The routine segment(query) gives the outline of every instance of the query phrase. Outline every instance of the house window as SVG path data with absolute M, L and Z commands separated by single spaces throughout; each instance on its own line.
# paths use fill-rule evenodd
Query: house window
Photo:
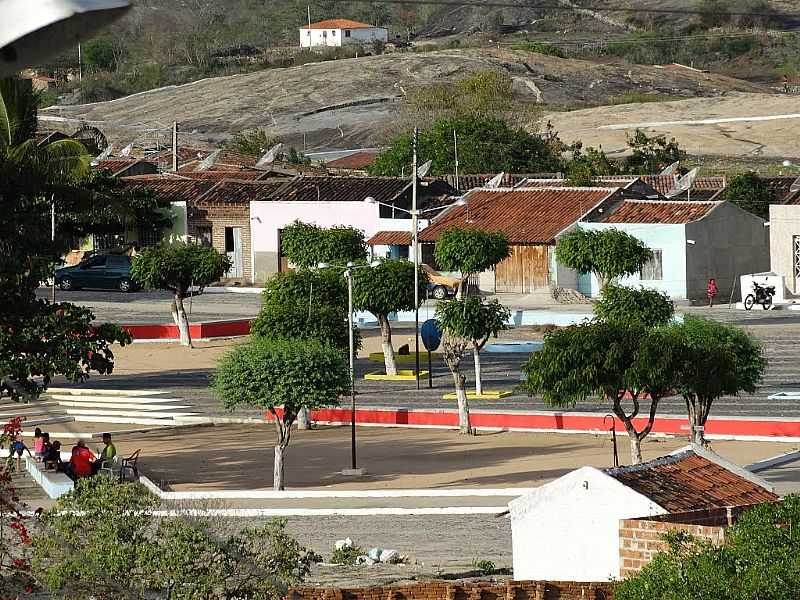
M 327 38 L 327 31 L 325 31 L 323 30 L 322 34 L 323 38 Z
M 199 227 L 196 229 L 195 242 L 203 246 L 210 247 L 212 246 L 212 227 Z
M 662 259 L 662 249 L 652 249 L 653 257 L 643 265 L 640 274 L 640 280 L 657 281 L 663 280 Z
M 345 30 L 344 31 L 344 35 L 346 38 L 350 38 L 351 36 L 351 30 L 347 29 Z
M 336 36 L 336 30 L 331 30 L 331 34 L 333 38 L 334 37 Z
M 123 245 L 125 241 L 124 236 L 119 234 L 105 234 L 99 235 L 95 234 L 94 236 L 93 245 L 94 249 L 100 251 L 112 249 Z
M 161 233 L 158 229 L 142 228 L 139 234 L 139 247 L 152 247 L 158 245 L 161 240 Z

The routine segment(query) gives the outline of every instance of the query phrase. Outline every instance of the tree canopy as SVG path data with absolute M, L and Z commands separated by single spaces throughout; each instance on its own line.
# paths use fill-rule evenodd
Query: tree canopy
M 420 132 L 418 138 L 418 156 L 420 162 L 432 160 L 430 175 L 453 173 L 455 169 L 454 129 L 458 137 L 458 150 L 459 172 L 465 174 L 507 171 L 528 173 L 560 171 L 561 165 L 561 144 L 513 127 L 500 119 L 485 117 L 469 118 L 438 119 L 431 127 Z M 401 135 L 386 149 L 368 169 L 371 175 L 407 176 L 411 174 L 412 154 L 411 135 Z
M 652 289 L 623 286 L 611 284 L 603 288 L 600 300 L 596 304 L 594 310 L 596 316 L 600 319 L 605 321 L 623 323 L 629 321 L 638 322 L 648 327 L 668 324 L 674 316 L 674 305 L 667 294 Z
M 314 339 L 274 340 L 256 337 L 246 344 L 239 346 L 223 357 L 213 375 L 213 388 L 227 409 L 234 409 L 240 406 L 263 409 L 271 414 L 277 429 L 278 441 L 275 447 L 274 489 L 283 489 L 283 453 L 290 440 L 292 426 L 301 410 L 312 410 L 338 404 L 338 398 L 350 388 L 350 375 L 346 357 L 339 349 Z
M 640 271 L 642 267 L 653 255 L 651 250 L 639 239 L 625 232 L 615 228 L 597 230 L 577 228 L 561 237 L 556 244 L 556 258 L 560 263 L 581 273 L 594 273 L 602 290 L 616 278 L 631 275 Z
M 338 226 L 325 228 L 312 224 L 296 221 L 290 225 L 284 228 L 281 233 L 281 248 L 283 255 L 287 257 L 292 264 L 299 268 L 316 268 L 320 263 L 343 264 L 349 262 L 361 261 L 366 259 L 366 247 L 363 232 L 355 228 L 347 226 Z
M 435 245 L 434 256 L 437 264 L 444 270 L 461 272 L 462 278 L 462 283 L 459 287 L 459 296 L 464 295 L 463 283 L 472 274 L 482 272 L 493 267 L 507 257 L 510 253 L 507 236 L 501 232 L 488 232 L 476 229 L 466 228 L 451 228 L 442 232 Z
M 668 139 L 663 135 L 648 136 L 642 131 L 637 129 L 634 134 L 627 137 L 627 143 L 631 151 L 630 155 L 624 160 L 627 172 L 633 174 L 656 174 L 671 164 L 685 160 L 686 152 L 682 150 L 675 138 Z
M 773 201 L 773 194 L 768 184 L 752 170 L 731 178 L 724 191 L 724 198 L 735 205 L 764 219 L 769 219 L 769 206 Z
M 225 144 L 225 148 L 244 155 L 259 157 L 281 142 L 279 138 L 269 135 L 262 129 L 255 129 L 253 130 L 247 130 L 236 133 Z

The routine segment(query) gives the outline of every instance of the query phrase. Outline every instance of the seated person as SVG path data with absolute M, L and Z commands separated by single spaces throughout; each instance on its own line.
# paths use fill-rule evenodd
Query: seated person
M 46 446 L 43 460 L 45 469 L 54 469 L 59 472 L 63 472 L 65 465 L 62 460 L 60 454 L 61 443 L 56 440 Z
M 41 461 L 44 455 L 45 440 L 44 436 L 44 432 L 38 427 L 36 427 L 34 433 L 34 442 L 33 446 L 34 450 L 34 456 L 37 461 Z
M 72 450 L 72 455 L 69 462 L 68 468 L 64 471 L 74 479 L 91 476 L 93 472 L 92 464 L 97 460 L 93 452 L 87 447 L 84 440 L 80 439 Z
M 118 454 L 116 448 L 112 441 L 112 437 L 110 433 L 102 433 L 102 440 L 104 444 L 102 451 L 100 451 L 99 459 L 92 464 L 93 474 L 97 474 L 103 466 L 110 467 L 112 466 L 114 457 Z

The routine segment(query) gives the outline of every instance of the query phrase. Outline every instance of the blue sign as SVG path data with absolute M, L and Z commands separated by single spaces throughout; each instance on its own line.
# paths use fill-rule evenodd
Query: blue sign
M 427 319 L 422 325 L 420 332 L 423 343 L 427 351 L 431 352 L 437 350 L 441 342 L 442 336 L 442 332 L 439 324 L 436 319 Z

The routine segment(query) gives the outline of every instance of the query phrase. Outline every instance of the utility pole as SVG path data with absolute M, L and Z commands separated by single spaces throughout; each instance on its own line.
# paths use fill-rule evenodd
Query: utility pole
M 178 152 L 177 148 L 178 138 L 178 122 L 174 120 L 172 130 L 172 168 L 173 172 L 176 172 L 178 168 Z
M 413 133 L 412 142 L 412 207 L 411 211 L 412 225 L 412 243 L 414 259 L 414 294 L 415 316 L 415 376 L 417 389 L 420 390 L 420 383 L 419 372 L 420 368 L 419 353 L 419 255 L 418 232 L 417 189 L 417 146 L 418 130 L 415 126 Z
M 459 164 L 458 158 L 457 141 L 457 134 L 455 129 L 453 129 L 454 150 L 455 164 L 455 188 L 460 191 L 459 180 L 459 174 L 458 170 Z
M 83 81 L 82 80 L 82 59 L 81 44 L 79 40 L 78 43 L 78 58 L 79 78 L 79 82 Z
M 55 196 L 54 193 L 52 197 L 51 208 L 51 241 L 53 244 L 53 248 L 55 248 L 55 230 L 56 226 L 55 215 Z M 53 276 L 53 280 L 51 290 L 51 304 L 54 305 L 56 301 L 56 281 L 55 270 L 54 268 Z

